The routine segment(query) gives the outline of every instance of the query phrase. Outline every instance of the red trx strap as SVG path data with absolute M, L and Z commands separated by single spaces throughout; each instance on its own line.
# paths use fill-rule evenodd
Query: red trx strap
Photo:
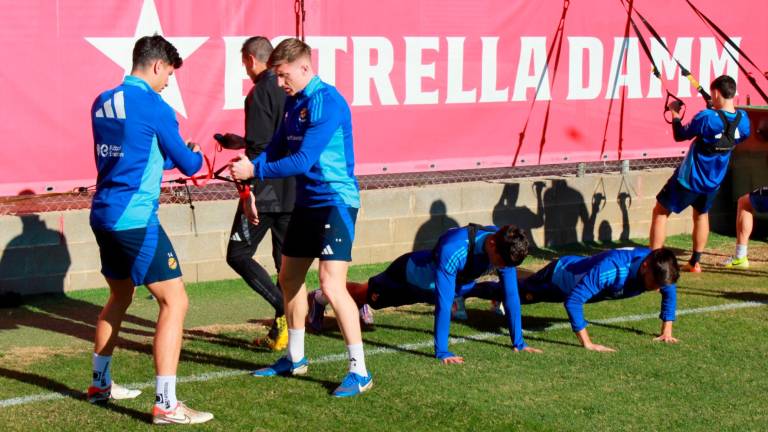
M 296 24 L 296 38 L 300 38 L 303 42 L 305 40 L 305 36 L 304 25 L 306 18 L 306 13 L 304 5 L 304 0 L 295 0 L 294 7 L 295 16 Z
M 207 173 L 188 177 L 184 177 L 172 180 L 169 181 L 186 185 L 187 181 L 191 181 L 195 186 L 200 188 L 205 186 L 212 179 L 234 183 L 238 191 L 241 198 L 246 198 L 250 196 L 250 189 L 249 185 L 235 181 L 233 179 L 220 175 L 224 170 L 228 168 L 227 164 L 218 169 L 215 169 L 217 153 L 222 151 L 222 147 L 217 143 L 214 150 L 213 162 L 203 153 L 204 162 L 207 169 Z
M 216 156 L 216 152 L 214 152 L 214 160 L 213 164 L 205 154 L 201 152 L 204 160 L 204 163 L 207 168 L 207 173 L 205 174 L 192 176 L 189 178 L 196 187 L 203 187 L 214 177 L 213 172 L 213 168 L 215 165 Z
M 616 66 L 614 82 L 608 109 L 600 154 L 603 159 L 607 158 L 605 152 L 607 140 L 608 129 L 614 100 L 615 92 L 618 83 L 618 79 L 622 66 L 625 62 L 626 58 L 626 53 L 628 46 L 631 21 L 631 15 L 633 8 L 633 0 L 629 0 L 627 20 L 625 24 L 624 37 L 622 46 L 618 62 Z M 623 118 L 620 118 L 620 132 L 618 149 L 618 153 L 622 154 L 623 128 Z M 623 110 L 626 88 L 622 88 L 622 93 L 621 95 L 622 103 L 620 115 L 623 117 Z
M 564 0 L 563 5 L 562 13 L 551 44 L 548 52 L 546 61 L 539 80 L 535 94 L 530 106 L 526 120 L 523 128 L 519 135 L 519 142 L 513 159 L 512 166 L 517 166 L 518 157 L 524 141 L 526 132 L 534 106 L 538 97 L 539 92 L 546 77 L 552 57 L 556 50 L 555 62 L 552 77 L 553 84 L 556 77 L 560 59 L 561 48 L 564 35 L 564 26 L 567 13 L 570 4 L 570 0 Z M 546 130 L 548 123 L 551 104 L 551 97 L 547 104 L 545 119 L 540 142 L 539 155 L 538 163 L 540 163 L 546 136 Z

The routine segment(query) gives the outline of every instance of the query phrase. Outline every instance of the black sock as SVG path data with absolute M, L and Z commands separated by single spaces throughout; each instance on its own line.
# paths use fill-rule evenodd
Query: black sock
M 692 266 L 699 262 L 702 254 L 702 252 L 697 252 L 693 251 L 691 257 L 689 261 L 689 264 Z

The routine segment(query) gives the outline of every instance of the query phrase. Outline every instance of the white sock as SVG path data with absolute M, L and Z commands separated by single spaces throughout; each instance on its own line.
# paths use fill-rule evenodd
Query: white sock
M 171 376 L 156 376 L 156 397 L 155 404 L 165 411 L 169 411 L 175 409 L 177 405 L 176 390 L 176 375 Z
M 288 328 L 288 359 L 292 361 L 292 362 L 296 362 L 304 358 L 304 342 L 305 330 L 304 328 L 298 329 L 292 329 Z
M 92 366 L 93 371 L 92 378 L 92 385 L 100 388 L 104 388 L 111 385 L 111 380 L 110 367 L 112 356 L 104 356 L 93 353 Z
M 743 244 L 745 245 L 737 244 L 735 250 L 735 257 L 738 259 L 743 258 L 747 256 L 748 246 L 749 245 Z
M 322 290 L 319 289 L 314 292 L 315 300 L 320 304 L 326 307 L 329 303 L 328 299 L 325 296 L 322 291 Z
M 349 371 L 365 377 L 369 376 L 365 365 L 364 351 L 362 342 L 357 344 L 347 345 L 349 357 L 350 366 Z

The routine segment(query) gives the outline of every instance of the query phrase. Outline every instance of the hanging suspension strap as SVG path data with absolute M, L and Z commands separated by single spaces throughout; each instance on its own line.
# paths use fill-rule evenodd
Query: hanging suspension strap
M 304 26 L 306 18 L 306 13 L 304 4 L 304 0 L 295 0 L 294 7 L 295 16 L 296 24 L 296 37 L 303 41 L 305 40 L 305 33 Z
M 681 99 L 673 94 L 668 88 L 661 76 L 660 70 L 656 64 L 655 60 L 647 43 L 636 23 L 634 19 L 630 18 L 631 25 L 643 51 L 651 64 L 652 68 L 652 72 L 655 77 L 659 79 L 666 93 L 666 96 L 664 104 L 664 115 L 665 121 L 669 124 L 671 124 L 673 119 L 671 115 L 670 103 L 673 101 L 677 103 L 680 108 L 680 118 L 683 119 L 685 115 L 685 105 Z M 694 77 L 693 79 L 696 84 L 695 86 L 698 91 L 701 87 Z M 634 10 L 640 16 L 641 16 L 636 9 Z M 681 67 L 681 75 L 684 68 Z M 690 72 L 687 77 L 691 77 Z M 704 94 L 708 95 L 704 90 Z
M 534 106 L 541 88 L 546 77 L 553 54 L 556 52 L 552 78 L 553 84 L 557 73 L 560 58 L 562 43 L 564 36 L 564 26 L 567 13 L 570 4 L 570 0 L 564 0 L 562 13 L 559 21 L 550 47 L 547 56 L 546 61 L 539 80 L 533 100 L 531 103 L 527 117 L 523 128 L 519 135 L 519 142 L 513 160 L 512 166 L 516 166 L 519 154 L 525 138 L 525 134 L 527 129 Z M 544 145 L 551 104 L 551 98 L 548 102 L 539 150 L 539 163 L 540 163 Z
M 709 108 L 711 104 L 711 97 L 708 92 L 704 89 L 700 83 L 691 73 L 672 53 L 667 45 L 656 30 L 640 12 L 636 8 L 634 12 L 641 20 L 644 25 L 659 44 L 669 55 L 673 59 L 680 69 L 682 77 L 683 75 L 704 99 L 705 99 Z M 645 53 L 650 57 L 650 51 Z
M 745 59 L 768 80 L 767 72 L 757 66 L 737 44 L 733 42 L 729 36 L 709 18 L 694 5 L 690 0 L 685 0 L 693 10 L 696 15 L 709 27 L 710 31 L 715 37 L 728 55 L 735 63 L 753 87 L 763 99 L 768 104 L 768 96 L 757 83 L 752 73 L 746 70 L 733 53 L 726 45 L 726 43 L 738 53 L 741 57 Z
M 673 54 L 661 36 L 645 17 L 634 7 L 633 11 L 638 17 L 651 35 L 677 65 L 680 70 L 681 75 L 686 78 L 702 97 L 705 101 L 707 107 L 711 108 L 712 104 L 711 97 L 696 78 Z M 671 124 L 672 120 L 669 106 L 673 102 L 680 107 L 681 119 L 685 112 L 685 103 L 667 88 L 661 75 L 661 73 L 643 36 L 634 20 L 630 14 L 630 21 L 635 33 L 646 56 L 649 60 L 652 66 L 654 76 L 661 80 L 666 92 L 666 98 L 664 104 L 664 113 L 665 121 Z M 622 4 L 626 8 L 625 0 L 621 0 Z
M 768 73 L 768 71 L 757 66 L 753 60 L 734 42 L 730 38 L 727 34 L 708 17 L 689 0 L 685 0 L 688 4 L 702 21 L 706 24 L 715 32 L 737 52 L 738 52 L 740 56 L 746 60 L 757 70 L 763 74 Z
M 605 153 L 607 141 L 608 128 L 610 123 L 610 119 L 614 100 L 615 92 L 618 82 L 618 76 L 625 61 L 625 57 L 628 45 L 631 20 L 631 13 L 633 9 L 633 0 L 629 0 L 627 19 L 625 25 L 623 42 L 615 73 L 614 85 L 612 91 L 605 123 L 604 132 L 600 154 L 603 159 L 608 158 Z M 625 95 L 625 89 L 622 89 L 622 105 L 620 122 L 619 139 L 619 154 L 621 151 L 621 147 L 623 139 L 623 110 Z

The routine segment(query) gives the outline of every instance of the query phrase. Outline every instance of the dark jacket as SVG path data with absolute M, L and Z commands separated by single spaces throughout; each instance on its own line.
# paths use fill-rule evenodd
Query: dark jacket
M 267 69 L 258 76 L 245 100 L 245 127 L 246 155 L 252 160 L 262 153 L 278 130 L 283 117 L 286 94 L 277 84 L 277 78 L 271 70 Z M 256 199 L 256 207 L 259 212 L 291 212 L 294 206 L 295 196 L 295 181 L 293 177 L 278 179 L 266 179 L 262 181 L 256 181 L 252 191 Z

